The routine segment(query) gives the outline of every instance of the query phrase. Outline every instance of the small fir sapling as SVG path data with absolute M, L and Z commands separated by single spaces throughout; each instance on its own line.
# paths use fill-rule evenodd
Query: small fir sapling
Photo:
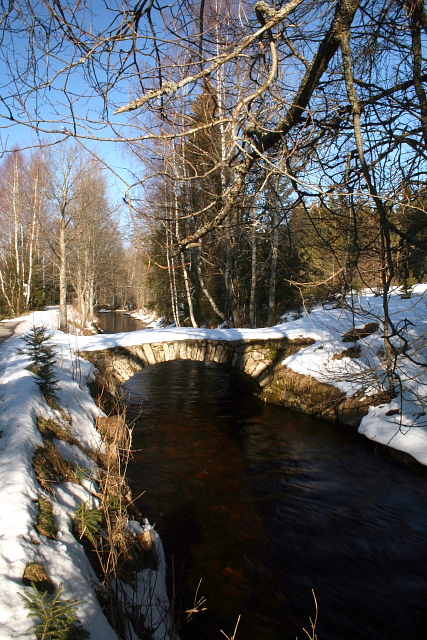
M 55 351 L 54 345 L 48 343 L 52 336 L 48 331 L 47 325 L 34 325 L 27 334 L 22 337 L 27 346 L 26 348 L 17 350 L 18 353 L 27 355 L 30 359 L 31 363 L 27 368 L 38 377 L 37 383 L 45 397 L 54 397 L 57 380 L 54 379 Z
M 29 610 L 28 617 L 34 617 L 41 621 L 34 624 L 33 629 L 38 640 L 83 640 L 89 638 L 90 634 L 86 630 L 80 626 L 76 610 L 81 601 L 75 600 L 61 600 L 62 586 L 61 582 L 55 594 L 51 596 L 46 592 L 40 591 L 34 583 L 33 586 L 34 594 L 25 589 L 24 594 L 18 593 L 24 602 L 24 606 Z
M 102 517 L 102 512 L 97 509 L 91 509 L 85 501 L 82 501 L 80 506 L 74 514 L 74 524 L 81 539 L 85 535 L 91 543 L 95 546 L 99 543 L 100 528 Z

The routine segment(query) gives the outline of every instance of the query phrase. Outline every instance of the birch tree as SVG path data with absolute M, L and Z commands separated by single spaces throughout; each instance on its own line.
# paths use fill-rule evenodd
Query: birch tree
M 85 167 L 76 174 L 73 190 L 72 216 L 71 220 L 72 238 L 67 268 L 68 280 L 76 296 L 77 302 L 77 307 L 81 320 L 82 327 L 93 320 L 97 288 L 104 276 L 111 268 L 113 263 L 117 265 L 115 253 L 119 253 L 120 258 L 121 239 L 117 223 L 112 219 L 113 208 L 108 195 L 108 185 L 100 163 L 88 157 L 82 157 Z
M 426 250 L 421 236 L 411 234 L 400 224 L 407 191 L 420 192 L 426 184 L 427 122 L 425 39 L 427 19 L 423 0 L 293 0 L 273 6 L 262 0 L 254 4 L 205 1 L 196 7 L 186 1 L 166 7 L 143 0 L 135 4 L 107 1 L 108 21 L 83 2 L 76 5 L 66 2 L 13 0 L 3 17 L 2 51 L 6 71 L 1 92 L 0 114 L 5 126 L 25 125 L 43 135 L 117 141 L 136 149 L 149 168 L 156 140 L 170 147 L 175 139 L 188 146 L 197 132 L 214 136 L 226 130 L 213 166 L 199 166 L 185 181 L 206 182 L 216 172 L 228 177 L 220 194 L 214 188 L 203 208 L 185 212 L 186 219 L 199 219 L 176 238 L 172 229 L 163 263 L 182 267 L 181 255 L 209 241 L 218 230 L 228 247 L 225 258 L 229 307 L 239 293 L 240 282 L 234 282 L 233 235 L 236 225 L 243 225 L 243 217 L 236 217 L 255 175 L 286 176 L 292 186 L 294 207 L 303 212 L 311 225 L 310 211 L 323 207 L 331 196 L 347 199 L 348 210 L 372 210 L 381 248 L 378 281 L 382 291 L 385 346 L 391 363 L 395 358 L 393 339 L 397 334 L 388 310 L 389 291 L 398 277 L 396 258 L 403 242 L 406 251 Z M 195 98 L 209 91 L 221 103 L 212 120 L 201 122 L 192 109 Z M 129 208 L 140 206 L 131 193 L 160 175 L 148 169 L 128 180 L 123 177 L 125 198 Z M 169 174 L 171 182 L 181 182 L 182 176 Z M 332 272 L 336 265 L 335 255 L 330 261 Z M 77 78 L 82 84 L 82 91 L 76 91 Z M 392 387 L 392 368 L 388 383 Z
M 50 204 L 50 218 L 44 228 L 44 233 L 47 238 L 58 271 L 59 287 L 59 328 L 63 331 L 67 331 L 67 295 L 69 282 L 68 271 L 68 265 L 72 244 L 75 240 L 76 234 L 76 228 L 79 224 L 78 215 L 77 199 L 79 184 L 86 172 L 81 151 L 76 145 L 68 144 L 62 144 L 55 147 L 49 154 L 49 160 L 50 168 L 48 182 L 48 196 Z
M 36 268 L 36 254 L 39 241 L 39 227 L 46 199 L 45 181 L 46 169 L 41 154 L 35 153 L 27 159 L 21 151 L 17 150 L 6 158 L 0 170 L 0 288 L 2 300 L 9 314 L 15 315 L 29 309 L 32 291 L 34 273 Z

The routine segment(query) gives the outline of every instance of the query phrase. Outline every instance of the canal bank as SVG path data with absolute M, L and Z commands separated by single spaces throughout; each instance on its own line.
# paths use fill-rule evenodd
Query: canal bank
M 409 454 L 423 464 L 427 464 L 427 427 L 425 399 L 427 395 L 427 343 L 424 319 L 427 315 L 425 292 L 426 285 L 415 285 L 411 295 L 396 288 L 390 297 L 389 310 L 392 321 L 399 331 L 390 341 L 394 350 L 393 361 L 387 356 L 382 321 L 382 298 L 369 291 L 346 306 L 337 303 L 329 308 L 318 307 L 296 319 L 289 319 L 278 325 L 261 329 L 240 329 L 168 328 L 81 339 L 80 352 L 121 384 L 143 368 L 165 361 L 176 360 L 215 361 L 240 372 L 255 383 L 255 392 L 265 401 L 291 408 L 332 421 L 336 420 L 358 427 L 359 432 L 375 442 Z M 393 380 L 394 389 L 390 389 L 389 379 Z
M 14 335 L 0 346 L 0 617 L 2 638 L 36 638 L 35 626 L 41 619 L 48 624 L 49 613 L 57 601 L 59 607 L 71 606 L 75 623 L 70 622 L 69 632 L 96 640 L 119 640 L 114 626 L 122 637 L 134 637 L 134 633 L 149 633 L 158 640 L 169 639 L 169 605 L 165 585 L 165 567 L 162 547 L 157 533 L 146 520 L 135 518 L 123 475 L 117 469 L 119 458 L 113 453 L 114 443 L 102 438 L 94 424 L 101 424 L 104 432 L 106 418 L 91 396 L 87 385 L 93 377 L 92 365 L 76 357 L 78 337 L 57 332 L 57 310 L 49 310 L 23 318 Z M 55 397 L 47 402 L 36 382 L 36 377 L 28 368 L 30 361 L 25 351 L 23 336 L 33 325 L 46 327 L 51 334 L 56 353 L 55 380 Z M 135 544 L 142 548 L 141 561 L 129 568 L 126 582 L 116 578 L 115 563 L 127 561 L 119 556 L 126 552 L 131 559 Z M 114 544 L 120 546 L 120 555 L 113 548 L 110 532 L 115 533 Z M 33 613 L 39 610 L 40 616 L 28 616 L 30 601 Z
M 383 359 L 379 346 L 382 340 L 380 331 L 365 335 L 354 350 L 342 341 L 354 325 L 353 319 L 340 309 L 313 311 L 310 315 L 269 329 L 247 330 L 166 329 L 102 336 L 72 336 L 56 331 L 55 311 L 36 313 L 27 318 L 28 324 L 1 346 L 0 461 L 1 538 L 0 545 L 1 592 L 9 595 L 0 602 L 2 632 L 5 638 L 28 636 L 31 623 L 19 594 L 25 587 L 23 577 L 28 564 L 44 564 L 56 587 L 62 583 L 64 598 L 83 597 L 78 610 L 79 618 L 95 639 L 115 638 L 114 633 L 104 620 L 93 590 L 94 576 L 77 540 L 72 534 L 72 514 L 91 499 L 87 493 L 72 487 L 70 504 L 68 487 L 62 501 L 54 501 L 52 508 L 58 527 L 58 537 L 50 539 L 37 531 L 41 494 L 33 466 L 34 454 L 46 444 L 39 428 L 39 419 L 61 419 L 43 400 L 33 374 L 27 369 L 28 359 L 15 350 L 23 347 L 22 334 L 33 323 L 47 323 L 52 329 L 52 342 L 56 345 L 59 403 L 71 418 L 69 428 L 77 441 L 87 449 L 102 445 L 94 424 L 101 413 L 89 395 L 87 384 L 92 375 L 90 364 L 79 356 L 80 352 L 132 347 L 144 344 L 176 342 L 184 343 L 190 338 L 231 341 L 252 339 L 265 340 L 286 336 L 288 340 L 310 339 L 314 342 L 279 363 L 302 375 L 309 375 L 326 384 L 331 383 L 349 396 L 359 391 L 370 398 L 381 383 Z M 372 439 L 408 452 L 420 461 L 427 461 L 426 430 L 424 419 L 424 369 L 415 376 L 409 368 L 404 370 L 403 352 L 400 372 L 405 374 L 404 382 L 409 393 L 370 409 L 358 428 Z M 420 354 L 423 348 L 424 325 L 423 296 L 418 294 L 418 307 L 399 298 L 395 307 L 417 338 Z M 419 530 L 424 530 L 425 525 L 417 511 L 413 526 L 402 525 L 400 533 L 390 544 L 399 551 L 398 538 L 419 541 Z M 316 526 L 327 529 L 321 519 L 316 525 L 307 525 L 308 537 L 301 548 L 316 547 Z M 258 534 L 258 546 L 271 545 L 269 538 L 262 535 L 263 518 L 253 521 L 253 528 Z M 417 550 L 424 547 L 422 540 L 406 563 L 421 567 L 425 559 Z M 394 511 L 399 505 L 385 501 L 388 509 L 379 519 L 395 521 Z M 362 496 L 356 515 L 362 521 L 368 492 Z M 370 542 L 366 563 L 375 555 L 379 544 Z M 273 590 L 274 600 L 279 606 L 287 601 L 281 599 L 280 590 Z M 338 503 L 338 510 L 330 522 L 339 521 L 343 512 Z M 227 583 L 234 570 L 231 564 L 231 570 L 220 575 Z M 297 484 L 297 495 L 304 485 L 305 471 Z M 276 529 L 286 531 L 286 521 L 278 520 Z M 298 541 L 294 540 L 286 552 L 291 556 Z M 313 513 L 321 501 L 313 494 Z M 326 570 L 328 564 L 326 556 L 318 574 Z M 358 317 L 361 329 L 366 327 L 367 321 Z M 423 577 L 419 575 L 416 581 L 424 589 Z M 404 505 L 406 498 L 398 493 L 400 503 Z M 306 619 L 313 609 L 307 605 Z M 183 531 L 197 531 L 189 525 Z M 180 517 L 184 526 L 190 520 Z M 375 312 L 374 296 L 370 301 Z M 315 477 L 311 486 L 317 486 Z M 373 371 L 373 378 L 366 375 Z M 385 545 L 384 558 L 388 553 Z
M 145 365 L 122 386 L 129 395 L 130 412 L 137 418 L 134 429 L 135 458 L 127 471 L 136 495 L 145 492 L 139 503 L 159 529 L 182 609 L 190 608 L 197 597 L 204 596 L 207 610 L 179 631 L 183 640 L 215 640 L 223 629 L 230 636 L 240 615 L 238 636 L 245 640 L 290 640 L 303 635 L 302 628 L 308 628 L 308 615 L 314 615 L 313 589 L 319 606 L 318 637 L 328 640 L 351 638 L 402 640 L 423 635 L 427 624 L 425 601 L 427 584 L 422 567 L 426 564 L 426 470 L 402 455 L 393 456 L 390 449 L 378 448 L 346 425 L 321 422 L 304 415 L 261 403 L 234 384 L 232 369 L 196 358 L 203 346 L 190 330 L 177 359 Z M 332 359 L 349 348 L 341 339 L 334 349 L 318 340 L 304 347 L 319 351 L 328 349 L 332 367 L 346 357 Z M 136 355 L 130 344 L 112 348 L 118 372 L 125 373 L 124 354 Z M 383 400 L 376 409 L 389 426 L 399 412 Z M 147 339 L 157 357 L 161 344 L 157 335 Z M 301 387 L 294 395 L 299 403 L 307 405 L 307 395 Z M 349 384 L 349 369 L 347 365 L 340 381 Z M 170 354 L 173 332 L 173 328 L 166 338 Z M 379 336 L 370 337 L 372 351 Z M 343 396 L 336 386 L 335 398 Z M 312 356 L 311 374 L 316 365 Z

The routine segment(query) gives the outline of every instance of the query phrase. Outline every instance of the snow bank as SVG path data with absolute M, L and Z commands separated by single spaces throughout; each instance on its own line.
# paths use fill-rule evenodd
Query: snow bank
M 381 315 L 381 298 L 367 292 L 353 298 L 353 308 L 316 308 L 301 318 L 263 329 L 212 329 L 172 328 L 143 330 L 130 333 L 90 336 L 67 335 L 57 331 L 57 310 L 51 309 L 24 317 L 14 336 L 0 346 L 0 358 L 0 638 L 33 637 L 26 611 L 17 593 L 23 591 L 22 577 L 27 563 L 42 562 L 56 585 L 63 582 L 64 598 L 80 598 L 79 616 L 94 640 L 116 640 L 116 636 L 104 616 L 94 594 L 92 586 L 96 578 L 81 546 L 71 533 L 71 516 L 83 500 L 96 506 L 95 484 L 89 479 L 81 485 L 68 482 L 58 486 L 54 514 L 59 530 L 56 540 L 49 540 L 35 529 L 38 508 L 36 501 L 44 494 L 31 466 L 34 453 L 43 443 L 37 424 L 37 417 L 61 421 L 61 415 L 46 404 L 32 374 L 25 368 L 28 363 L 26 356 L 17 354 L 17 349 L 24 346 L 21 337 L 32 324 L 45 323 L 53 332 L 52 342 L 57 346 L 57 372 L 60 404 L 70 415 L 72 422 L 71 433 L 84 447 L 95 450 L 104 446 L 94 426 L 95 417 L 102 415 L 90 396 L 86 384 L 93 374 L 91 365 L 77 356 L 77 352 L 156 342 L 196 339 L 225 340 L 295 338 L 312 338 L 315 342 L 282 362 L 295 371 L 334 385 L 347 394 L 373 395 L 381 389 L 386 378 Z M 390 296 L 390 310 L 393 321 L 409 344 L 407 348 L 401 338 L 394 338 L 396 347 L 402 351 L 397 359 L 398 396 L 390 402 L 371 408 L 360 424 L 359 431 L 370 439 L 408 453 L 422 463 L 427 465 L 427 396 L 426 285 L 417 285 L 408 299 L 399 289 Z M 137 534 L 150 528 L 161 559 L 158 573 L 142 572 L 138 578 L 141 593 L 151 591 L 158 606 L 152 621 L 159 624 L 158 640 L 165 631 L 161 624 L 166 598 L 164 583 L 164 561 L 158 536 L 148 525 L 134 525 L 143 528 Z M 61 442 L 59 446 L 65 458 L 90 469 L 91 461 L 76 446 Z M 378 326 L 355 342 L 343 342 L 345 334 L 375 322 Z
M 79 337 L 80 350 L 92 351 L 119 346 L 123 347 L 142 344 L 193 339 L 224 340 L 265 340 L 286 337 L 290 339 L 311 338 L 316 342 L 289 357 L 282 363 L 296 372 L 333 385 L 350 396 L 356 395 L 373 396 L 383 389 L 386 381 L 382 316 L 382 297 L 371 291 L 356 292 L 348 298 L 346 306 L 332 305 L 328 308 L 316 307 L 302 317 L 271 327 L 259 329 L 227 329 L 181 328 L 171 327 L 99 336 Z M 391 292 L 389 303 L 390 315 L 395 325 L 410 344 L 409 349 L 397 359 L 396 373 L 399 377 L 398 386 L 398 398 L 382 407 L 371 407 L 359 428 L 360 432 L 375 441 L 409 453 L 420 462 L 427 465 L 427 423 L 425 406 L 427 394 L 427 337 L 426 332 L 427 316 L 426 295 L 427 285 L 421 284 L 414 287 L 408 298 L 407 292 L 397 288 Z M 377 323 L 379 329 L 354 342 L 343 342 L 346 333 L 371 323 Z M 352 347 L 357 347 L 356 357 L 348 357 L 342 353 Z M 404 347 L 404 341 L 397 337 L 393 341 L 398 351 Z
M 156 313 L 156 312 L 144 309 L 140 309 L 132 312 L 127 312 L 130 316 L 140 320 L 146 325 L 146 328 L 161 328 L 164 324 L 164 318 L 160 317 L 160 319 Z
M 84 478 L 82 484 L 68 482 L 55 486 L 55 497 L 43 490 L 36 478 L 32 463 L 37 448 L 45 446 L 36 422 L 38 418 L 51 419 L 69 428 L 71 436 L 85 448 L 93 451 L 102 450 L 103 443 L 94 425 L 95 418 L 103 414 L 93 401 L 86 385 L 93 375 L 92 365 L 76 356 L 80 338 L 57 331 L 57 309 L 51 309 L 23 317 L 14 335 L 0 346 L 0 584 L 0 638 L 7 639 L 23 637 L 36 639 L 31 630 L 33 620 L 28 617 L 19 594 L 24 592 L 23 577 L 26 566 L 31 563 L 42 564 L 56 588 L 63 583 L 62 598 L 81 600 L 77 613 L 81 623 L 90 632 L 92 640 L 118 640 L 104 615 L 93 590 L 97 579 L 81 545 L 72 534 L 72 516 L 83 500 L 96 508 L 99 502 L 94 494 L 98 489 L 94 479 Z M 53 333 L 52 343 L 57 345 L 57 365 L 55 373 L 58 380 L 58 402 L 71 418 L 71 427 L 59 412 L 49 407 L 44 399 L 32 373 L 26 369 L 29 362 L 27 356 L 18 354 L 17 349 L 25 347 L 22 337 L 32 324 L 43 324 Z M 41 534 L 35 527 L 38 515 L 38 500 L 44 497 L 54 501 L 53 511 L 58 531 L 56 538 L 52 540 Z M 96 476 L 96 464 L 78 447 L 60 440 L 53 441 L 65 458 Z M 160 553 L 159 571 L 139 577 L 146 587 L 155 582 L 157 598 L 164 610 L 167 599 L 165 587 L 165 566 Z M 157 640 L 166 637 L 162 626 L 162 635 L 156 635 Z M 145 527 L 151 529 L 147 522 Z
M 322 382 L 332 384 L 350 396 L 357 395 L 372 396 L 387 386 L 387 374 L 385 366 L 382 314 L 382 297 L 366 292 L 353 298 L 353 309 L 328 309 L 317 308 L 302 318 L 286 325 L 312 336 L 317 332 L 316 343 L 287 358 L 283 363 L 298 373 L 312 376 Z M 389 310 L 392 321 L 402 337 L 395 336 L 392 340 L 399 354 L 396 361 L 395 378 L 397 397 L 390 402 L 376 407 L 371 407 L 359 426 L 359 432 L 374 441 L 409 454 L 423 464 L 427 464 L 427 327 L 427 284 L 415 286 L 409 298 L 402 289 L 395 288 L 389 299 Z M 370 323 L 378 323 L 378 330 L 354 342 L 343 342 L 344 335 L 354 329 L 361 329 Z M 359 349 L 358 357 L 342 357 L 343 352 L 351 347 Z

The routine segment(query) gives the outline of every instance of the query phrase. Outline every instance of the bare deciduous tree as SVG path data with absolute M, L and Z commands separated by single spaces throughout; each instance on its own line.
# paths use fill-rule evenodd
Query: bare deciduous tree
M 251 5 L 242 1 L 211 0 L 196 6 L 185 1 L 165 7 L 143 0 L 135 4 L 107 2 L 108 14 L 97 15 L 83 2 L 76 5 L 66 2 L 13 0 L 2 17 L 3 34 L 1 52 L 5 69 L 0 112 L 5 128 L 20 123 L 42 134 L 77 138 L 82 142 L 96 140 L 123 141 L 145 164 L 145 171 L 125 183 L 126 203 L 141 213 L 135 189 L 161 177 L 183 191 L 182 185 L 203 185 L 203 205 L 181 211 L 179 223 L 170 224 L 164 263 L 169 260 L 173 296 L 177 285 L 176 266 L 184 273 L 192 258 L 190 250 L 206 243 L 209 234 L 219 233 L 225 246 L 224 265 L 229 300 L 225 312 L 239 322 L 235 301 L 240 295 L 233 262 L 236 226 L 249 223 L 237 212 L 256 208 L 257 193 L 277 177 L 288 180 L 293 190 L 293 203 L 313 225 L 312 208 L 318 211 L 334 197 L 344 199 L 353 216 L 352 250 L 343 253 L 352 257 L 352 272 L 358 272 L 354 256 L 362 254 L 357 211 L 374 211 L 381 256 L 378 278 L 382 288 L 385 342 L 390 364 L 394 358 L 392 340 L 398 331 L 388 314 L 388 293 L 398 274 L 397 254 L 426 249 L 421 236 L 402 225 L 405 193 L 424 189 L 427 146 L 426 68 L 423 50 L 427 19 L 423 0 L 323 0 L 293 0 L 273 7 L 263 0 Z M 202 135 L 220 143 L 211 147 L 210 163 L 200 162 L 184 173 L 150 161 L 157 148 L 187 149 Z M 202 118 L 193 105 L 205 93 L 215 105 L 210 118 Z M 333 269 L 339 253 L 329 240 L 324 249 L 331 252 Z M 220 188 L 208 188 L 213 176 L 220 175 Z M 339 273 L 349 273 L 349 264 L 340 264 Z M 192 301 L 192 287 L 186 290 L 187 300 Z M 393 386 L 391 365 L 388 385 Z

